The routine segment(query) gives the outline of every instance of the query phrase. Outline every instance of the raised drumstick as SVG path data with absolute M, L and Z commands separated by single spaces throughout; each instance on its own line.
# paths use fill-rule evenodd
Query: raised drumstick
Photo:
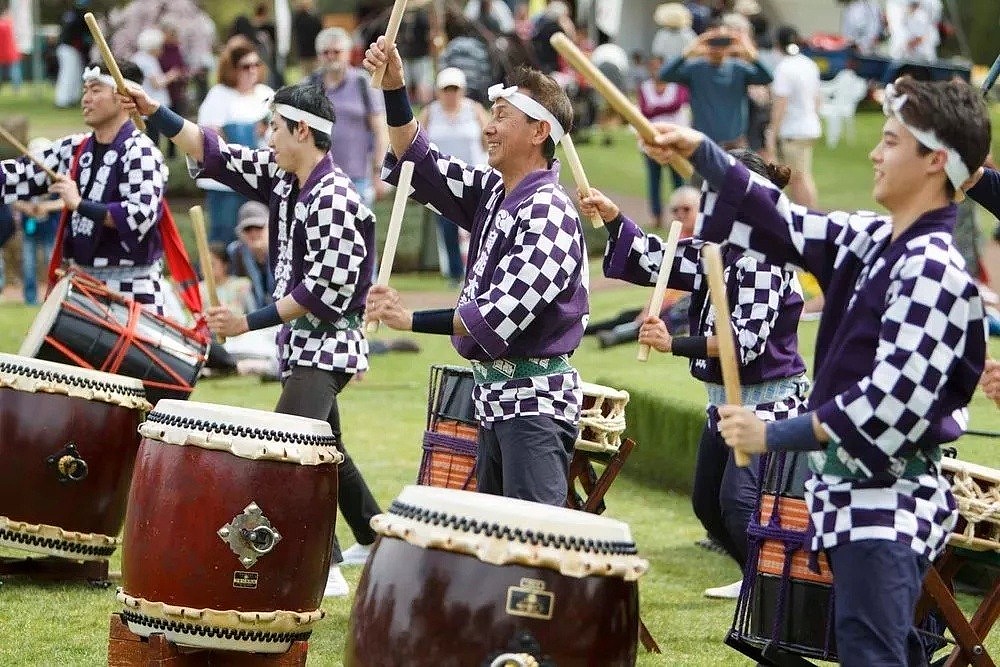
M 123 95 L 129 95 L 128 90 L 125 84 L 125 80 L 118 66 L 93 13 L 87 12 L 84 17 L 86 23 L 109 71 L 117 85 L 118 92 Z M 136 110 L 129 115 L 137 128 L 141 131 L 146 131 L 146 122 Z
M 622 115 L 647 143 L 654 143 L 657 131 L 650 122 L 641 112 L 576 46 L 564 33 L 560 32 L 550 37 L 550 43 L 599 92 L 618 113 Z M 669 161 L 671 166 L 683 179 L 689 179 L 693 173 L 693 166 L 684 157 L 676 156 Z
M 412 161 L 404 161 L 401 166 L 399 179 L 397 185 L 384 248 L 377 280 L 377 284 L 383 286 L 387 285 L 391 273 L 407 199 L 409 194 L 414 166 Z M 368 322 L 366 329 L 368 333 L 375 333 L 378 329 L 378 321 Z
M 663 252 L 663 258 L 649 305 L 645 317 L 659 316 L 660 311 L 673 265 L 682 226 L 680 221 L 674 220 L 671 225 Z M 651 348 L 648 344 L 640 344 L 636 360 L 644 362 L 648 360 Z
M 391 49 L 390 45 L 394 44 L 396 39 L 403 15 L 406 9 L 407 0 L 395 0 L 390 16 L 385 34 L 385 45 L 386 49 Z M 372 78 L 372 85 L 376 88 L 381 88 L 383 78 L 385 71 L 385 66 L 378 69 L 374 74 Z
M 202 206 L 192 206 L 189 211 L 198 253 L 201 270 L 205 281 L 209 307 L 216 307 L 220 305 L 213 271 L 206 230 L 206 226 Z M 219 343 L 224 344 L 226 339 L 222 336 L 217 336 Z
M 560 142 L 565 154 L 566 160 L 569 165 L 575 181 L 579 189 L 586 195 L 590 195 L 590 185 L 571 136 L 567 133 L 562 138 Z M 591 217 L 591 221 L 594 228 L 602 227 L 604 224 L 603 220 L 598 213 Z
M 12 135 L 0 124 L 0 135 L 17 150 L 27 157 L 37 166 L 45 172 L 52 181 L 58 180 L 58 175 L 38 158 L 28 151 L 26 147 Z
M 727 297 L 723 277 L 723 267 L 719 246 L 712 244 L 704 246 L 702 252 L 707 271 L 711 302 L 715 312 L 715 328 L 718 344 L 727 404 L 738 406 L 742 405 L 739 371 Z M 747 467 L 750 463 L 750 458 L 745 452 L 734 448 L 733 452 L 737 467 Z

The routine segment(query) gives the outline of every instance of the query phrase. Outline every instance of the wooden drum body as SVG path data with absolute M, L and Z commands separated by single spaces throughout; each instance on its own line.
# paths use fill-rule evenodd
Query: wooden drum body
M 380 535 L 360 579 L 353 607 L 344 660 L 349 667 L 403 665 L 418 667 L 446 665 L 480 666 L 505 653 L 529 654 L 541 664 L 610 666 L 635 664 L 638 632 L 638 578 L 649 565 L 637 556 L 627 524 L 586 513 L 522 501 L 455 490 L 413 486 L 405 488 L 387 512 L 372 520 Z
M 139 443 L 137 429 L 149 407 L 139 380 L 14 355 L 0 354 L 0 487 L 0 545 L 76 560 L 107 560 L 117 547 L 134 460 Z
M 337 499 L 337 465 L 342 459 L 326 422 L 241 408 L 162 399 L 139 430 L 143 437 L 130 490 L 124 537 L 123 586 L 118 593 L 129 629 L 142 636 L 161 631 L 172 642 L 208 648 L 278 653 L 287 650 L 292 641 L 306 637 L 323 614 L 319 608 L 330 564 Z

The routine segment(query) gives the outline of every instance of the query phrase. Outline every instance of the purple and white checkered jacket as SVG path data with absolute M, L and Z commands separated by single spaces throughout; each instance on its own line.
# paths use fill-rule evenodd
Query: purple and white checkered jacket
M 957 214 L 954 204 L 926 214 L 893 238 L 892 219 L 869 213 L 817 213 L 792 203 L 768 181 L 753 174 L 713 145 L 707 145 L 718 165 L 720 159 L 730 165 L 724 174 L 713 174 L 703 148 L 696 155 L 697 169 L 708 171 L 701 216 L 703 238 L 729 242 L 780 265 L 804 267 L 817 277 L 826 299 L 816 346 L 815 384 L 808 402 L 836 446 L 838 460 L 863 477 L 858 480 L 816 474 L 806 483 L 806 494 L 816 534 L 813 548 L 829 548 L 852 541 L 879 539 L 902 542 L 931 560 L 943 549 L 958 516 L 948 480 L 930 463 L 927 472 L 911 478 L 900 477 L 906 458 L 920 451 L 929 453 L 964 432 L 966 406 L 973 394 L 985 357 L 984 309 L 981 298 L 950 238 Z M 811 454 L 813 470 L 821 470 L 826 451 Z
M 463 358 L 487 363 L 499 359 L 552 357 L 572 354 L 581 341 L 588 313 L 587 264 L 580 221 L 571 199 L 558 183 L 558 164 L 529 174 L 509 193 L 505 193 L 501 174 L 488 167 L 472 167 L 458 159 L 441 153 L 420 129 L 409 149 L 398 159 L 390 153 L 386 158 L 382 179 L 394 184 L 398 181 L 400 161 L 414 161 L 413 198 L 471 233 L 469 261 L 457 311 L 470 335 L 452 337 L 453 345 Z M 517 416 L 546 415 L 572 423 L 578 422 L 582 394 L 577 371 L 476 385 L 474 396 L 479 420 L 494 423 Z
M 368 369 L 368 343 L 360 327 L 347 327 L 346 315 L 361 315 L 371 280 L 374 258 L 374 215 L 362 202 L 349 177 L 333 164 L 328 155 L 316 165 L 306 182 L 300 186 L 296 177 L 279 168 L 270 149 L 258 150 L 235 144 L 228 144 L 214 131 L 203 127 L 204 153 L 203 165 L 192 165 L 192 176 L 210 177 L 251 198 L 269 204 L 270 264 L 275 277 L 274 296 L 276 300 L 289 294 L 310 312 L 300 318 L 281 327 L 277 340 L 283 373 L 286 377 L 293 365 L 353 373 Z

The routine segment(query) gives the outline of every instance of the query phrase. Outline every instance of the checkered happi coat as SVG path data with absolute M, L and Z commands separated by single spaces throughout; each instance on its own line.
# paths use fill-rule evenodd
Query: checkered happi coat
M 797 351 L 797 326 L 803 303 L 800 287 L 794 273 L 757 260 L 731 248 L 725 255 L 724 279 L 731 308 L 731 322 L 740 362 L 741 384 L 750 385 L 804 375 L 805 365 Z M 616 233 L 612 232 L 605 250 L 603 270 L 607 277 L 618 278 L 640 285 L 654 286 L 663 262 L 664 242 L 658 235 L 645 233 L 634 221 L 622 214 L 622 222 Z M 715 334 L 715 311 L 710 301 L 701 261 L 702 240 L 691 238 L 678 242 L 668 283 L 670 288 L 693 292 L 689 314 L 692 335 L 710 336 Z M 750 406 L 761 419 L 771 421 L 797 416 L 804 409 L 806 382 L 802 382 L 796 394 L 777 402 L 767 402 Z M 717 358 L 691 360 L 691 374 L 704 382 L 723 384 L 721 366 Z M 717 413 L 711 404 L 707 409 L 713 425 L 717 423 Z
M 361 201 L 349 178 L 325 155 L 300 189 L 296 176 L 279 169 L 272 150 L 257 150 L 234 144 L 227 144 L 212 130 L 204 128 L 204 162 L 200 169 L 192 164 L 192 175 L 210 177 L 251 198 L 269 204 L 270 263 L 275 277 L 274 296 L 276 300 L 289 294 L 310 312 L 282 327 L 278 335 L 279 357 L 285 377 L 293 364 L 353 373 L 368 369 L 368 343 L 360 327 L 349 328 L 345 316 L 361 314 L 370 284 L 374 259 L 374 215 Z
M 910 545 L 915 552 L 932 559 L 942 550 L 957 518 L 955 501 L 937 465 L 928 462 L 926 474 L 901 479 L 906 456 L 933 454 L 941 443 L 956 439 L 965 428 L 965 408 L 974 391 L 986 357 L 983 302 L 950 238 L 957 214 L 954 204 L 925 214 L 893 241 L 891 219 L 868 213 L 815 213 L 792 203 L 777 189 L 707 142 L 696 154 L 697 169 L 704 170 L 709 187 L 702 200 L 702 235 L 709 240 L 727 240 L 779 264 L 801 266 L 816 275 L 826 299 L 817 341 L 815 383 L 809 404 L 836 446 L 837 458 L 862 479 L 856 480 L 817 474 L 806 484 L 807 499 L 816 533 L 814 549 L 867 539 L 893 540 Z M 814 470 L 821 470 L 826 451 L 812 454 Z M 712 164 L 728 163 L 725 173 L 715 173 Z
M 414 161 L 413 198 L 472 233 L 468 265 L 457 311 L 470 335 L 451 338 L 456 350 L 466 359 L 488 362 L 501 359 L 544 358 L 571 354 L 581 341 L 588 311 L 587 265 L 579 216 L 569 196 L 558 183 L 558 165 L 528 174 L 506 197 L 501 174 L 488 167 L 472 167 L 453 157 L 440 153 L 421 129 L 400 160 Z M 582 399 L 577 371 L 477 385 L 474 392 L 478 418 L 488 423 L 518 416 L 546 415 L 576 424 Z M 390 153 L 387 157 L 382 178 L 392 183 L 398 182 L 399 161 Z

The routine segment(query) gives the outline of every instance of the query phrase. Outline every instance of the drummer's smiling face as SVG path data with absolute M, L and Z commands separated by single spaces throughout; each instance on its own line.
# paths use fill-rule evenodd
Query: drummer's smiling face
M 493 105 L 491 111 L 491 119 L 484 129 L 489 165 L 502 173 L 513 165 L 515 160 L 519 160 L 537 151 L 531 140 L 535 130 L 534 125 L 526 114 L 503 99 L 498 99 Z
M 99 81 L 93 80 L 84 83 L 81 105 L 84 122 L 89 126 L 95 129 L 99 129 L 114 122 L 120 121 L 124 112 L 117 100 L 114 87 L 105 84 Z

